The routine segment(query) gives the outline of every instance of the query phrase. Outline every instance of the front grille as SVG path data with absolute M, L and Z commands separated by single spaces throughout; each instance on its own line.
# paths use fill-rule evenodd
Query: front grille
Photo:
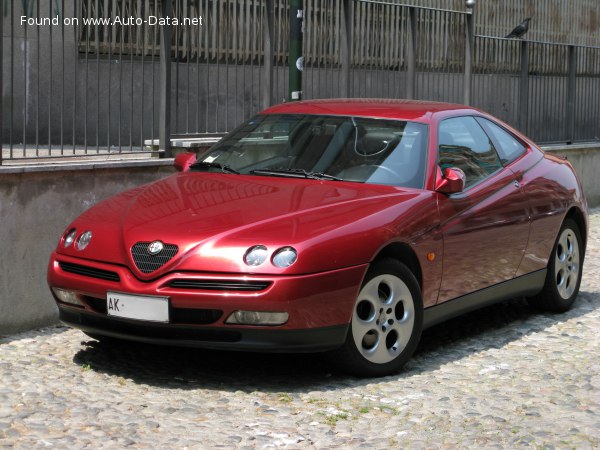
M 150 243 L 151 242 L 139 242 L 132 246 L 131 253 L 136 267 L 143 273 L 148 274 L 157 270 L 163 266 L 175 256 L 178 250 L 178 246 L 171 244 L 165 244 L 163 249 L 158 255 L 152 255 L 148 253 L 147 249 Z
M 107 315 L 107 302 L 106 298 L 99 298 L 87 296 L 82 297 L 95 312 Z
M 240 280 L 236 281 L 220 280 L 202 280 L 180 279 L 174 279 L 169 285 L 174 288 L 186 289 L 209 290 L 236 291 L 260 291 L 265 289 L 270 286 L 271 282 L 267 281 L 254 281 Z
M 120 281 L 119 275 L 115 272 L 104 270 L 82 265 L 64 262 L 59 262 L 59 266 L 63 271 L 76 274 L 109 281 Z
M 191 324 L 198 325 L 211 324 L 217 321 L 222 315 L 224 313 L 220 310 L 211 309 L 171 308 L 170 311 L 170 323 L 183 324 Z

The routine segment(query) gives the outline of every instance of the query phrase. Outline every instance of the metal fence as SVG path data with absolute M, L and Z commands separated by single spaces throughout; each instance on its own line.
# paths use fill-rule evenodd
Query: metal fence
M 145 152 L 144 142 L 185 134 L 223 133 L 269 104 L 282 102 L 287 96 L 288 78 L 289 0 L 173 0 L 167 4 L 158 0 L 4 0 L 4 18 L 0 23 L 4 44 L 2 52 L 2 151 L 0 163 L 34 158 Z M 474 104 L 507 121 L 539 142 L 566 142 L 598 139 L 600 132 L 600 48 L 518 40 L 475 35 L 472 12 L 419 7 L 374 0 L 305 0 L 304 68 L 303 83 L 304 98 L 351 97 L 413 98 Z M 151 23 L 109 25 L 106 19 L 162 17 L 166 6 L 180 24 L 161 26 Z M 201 24 L 183 23 L 185 18 L 202 20 Z M 35 24 L 22 24 L 22 15 Z
M 473 69 L 473 105 L 487 110 L 526 133 L 539 142 L 548 143 L 570 143 L 576 141 L 597 141 L 600 133 L 600 48 L 508 39 L 485 36 L 476 36 Z

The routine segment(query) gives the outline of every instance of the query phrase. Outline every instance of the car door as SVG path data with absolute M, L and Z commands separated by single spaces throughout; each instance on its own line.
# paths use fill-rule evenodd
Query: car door
M 442 279 L 438 303 L 446 301 L 512 279 L 517 271 L 527 244 L 529 229 L 529 210 L 526 198 L 514 173 L 503 166 L 492 141 L 474 117 L 470 116 L 451 117 L 440 122 L 438 129 L 438 163 L 443 171 L 446 167 L 458 167 L 465 173 L 466 179 L 465 189 L 461 192 L 449 195 L 438 193 L 438 203 L 444 247 Z

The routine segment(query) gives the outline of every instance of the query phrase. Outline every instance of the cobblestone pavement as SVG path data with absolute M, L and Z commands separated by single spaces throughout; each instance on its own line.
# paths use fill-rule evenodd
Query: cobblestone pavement
M 392 447 L 427 448 L 600 448 L 600 212 L 594 212 L 581 293 L 572 310 L 564 315 L 541 314 L 532 310 L 524 300 L 515 300 L 465 316 L 426 331 L 418 352 L 403 372 L 387 378 L 361 380 L 333 371 L 322 355 L 261 355 L 164 348 L 136 345 L 101 345 L 77 331 L 58 326 L 0 339 L 0 447 L 119 448 L 274 448 Z

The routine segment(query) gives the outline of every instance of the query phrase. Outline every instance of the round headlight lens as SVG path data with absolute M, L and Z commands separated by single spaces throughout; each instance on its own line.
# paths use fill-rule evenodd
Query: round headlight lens
M 63 246 L 66 248 L 72 245 L 75 239 L 76 235 L 76 229 L 70 229 L 65 236 L 63 242 Z
M 291 266 L 297 259 L 297 251 L 292 247 L 284 247 L 276 251 L 272 259 L 273 264 L 277 267 L 281 268 L 285 268 Z
M 244 262 L 249 266 L 258 266 L 262 264 L 267 260 L 268 252 L 266 247 L 262 245 L 258 245 L 252 247 L 248 250 L 244 256 Z
M 91 240 L 92 236 L 92 232 L 90 231 L 86 231 L 80 235 L 77 241 L 77 249 L 81 251 L 82 250 L 83 250 L 87 247 Z

